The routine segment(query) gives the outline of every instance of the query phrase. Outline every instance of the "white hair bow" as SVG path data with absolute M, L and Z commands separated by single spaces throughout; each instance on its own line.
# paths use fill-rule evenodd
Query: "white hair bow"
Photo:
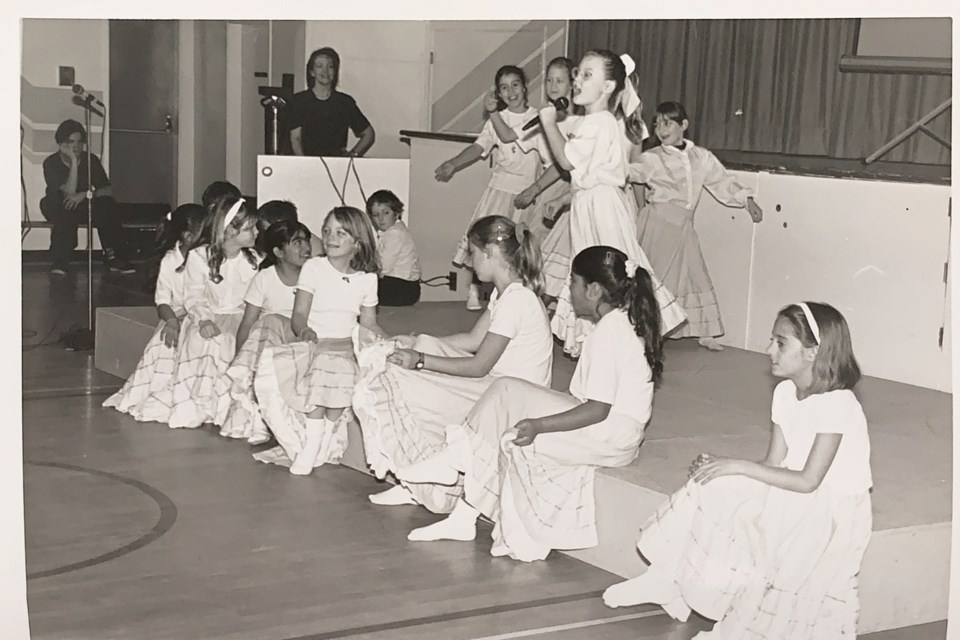
M 634 278 L 639 264 L 631 259 L 627 259 L 625 262 L 625 270 L 627 278 L 632 279 Z
M 629 54 L 625 53 L 619 56 L 625 67 L 626 72 L 626 76 L 624 88 L 621 98 L 621 103 L 625 116 L 631 116 L 641 105 L 641 100 L 634 87 L 630 79 L 636 68 L 635 62 Z

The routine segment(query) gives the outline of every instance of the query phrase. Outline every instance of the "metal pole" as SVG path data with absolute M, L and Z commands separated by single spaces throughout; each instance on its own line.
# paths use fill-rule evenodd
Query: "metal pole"
M 86 195 L 87 203 L 87 242 L 88 284 L 87 288 L 88 302 L 88 323 L 87 328 L 92 331 L 93 327 L 92 279 L 92 232 L 93 228 L 92 221 L 92 187 L 91 176 L 92 172 L 91 167 L 91 138 L 92 134 L 91 125 L 91 111 L 89 105 L 85 110 L 85 121 L 87 136 L 86 154 L 87 158 L 87 165 L 86 169 L 87 185 Z

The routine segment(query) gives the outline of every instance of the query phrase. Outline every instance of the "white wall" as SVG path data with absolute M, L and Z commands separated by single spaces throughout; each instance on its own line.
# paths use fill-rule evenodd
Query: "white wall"
M 427 21 L 307 21 L 305 33 L 305 55 L 322 46 L 332 46 L 341 57 L 339 90 L 352 96 L 375 128 L 377 135 L 376 142 L 366 156 L 373 158 L 409 158 L 409 146 L 399 140 L 400 129 L 425 129 L 428 110 L 426 99 L 429 61 L 427 45 Z M 298 71 L 296 91 L 306 89 L 303 71 Z
M 75 70 L 75 82 L 97 95 L 102 102 L 109 105 L 109 26 L 107 20 L 51 19 L 24 19 L 22 23 L 21 93 L 21 122 L 25 130 L 24 147 L 22 151 L 24 180 L 26 184 L 27 200 L 32 218 L 40 219 L 39 202 L 46 188 L 42 173 L 42 159 L 57 149 L 53 134 L 60 122 L 70 117 L 84 123 L 84 110 L 71 102 L 73 94 L 70 87 L 58 87 L 58 66 L 72 66 Z M 89 137 L 96 153 L 100 153 L 102 127 L 95 116 Z M 103 164 L 109 169 L 109 143 Z
M 743 211 L 724 207 L 705 194 L 697 211 L 696 225 L 710 272 L 717 289 L 727 335 L 723 342 L 754 351 L 765 350 L 777 310 L 786 304 L 800 300 L 824 301 L 838 308 L 849 323 L 858 359 L 866 375 L 947 391 L 951 390 L 949 325 L 947 291 L 943 278 L 948 255 L 950 187 L 946 186 L 737 172 L 746 184 L 755 183 L 766 218 L 760 225 L 752 225 Z M 946 334 L 942 348 L 938 342 L 941 326 Z

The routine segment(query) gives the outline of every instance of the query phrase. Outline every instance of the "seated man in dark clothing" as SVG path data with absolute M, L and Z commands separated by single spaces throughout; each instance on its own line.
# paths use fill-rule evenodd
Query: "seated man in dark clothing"
M 45 159 L 43 167 L 47 193 L 40 203 L 41 213 L 52 224 L 50 252 L 53 264 L 51 274 L 65 275 L 73 251 L 77 245 L 77 228 L 87 220 L 87 195 L 88 187 L 87 154 L 83 151 L 87 133 L 81 124 L 74 120 L 66 120 L 56 129 L 55 138 L 60 150 Z M 98 156 L 90 154 L 90 174 L 93 224 L 98 231 L 105 262 L 111 270 L 123 273 L 136 272 L 124 258 L 123 234 L 109 180 Z

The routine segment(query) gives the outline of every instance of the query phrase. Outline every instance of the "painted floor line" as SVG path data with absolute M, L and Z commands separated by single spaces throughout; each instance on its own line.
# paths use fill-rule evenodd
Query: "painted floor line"
M 571 623 L 527 630 L 474 638 L 471 640 L 506 640 L 536 636 L 557 632 L 591 627 L 620 622 L 638 619 L 660 616 L 666 614 L 659 608 L 655 610 L 638 613 Z

